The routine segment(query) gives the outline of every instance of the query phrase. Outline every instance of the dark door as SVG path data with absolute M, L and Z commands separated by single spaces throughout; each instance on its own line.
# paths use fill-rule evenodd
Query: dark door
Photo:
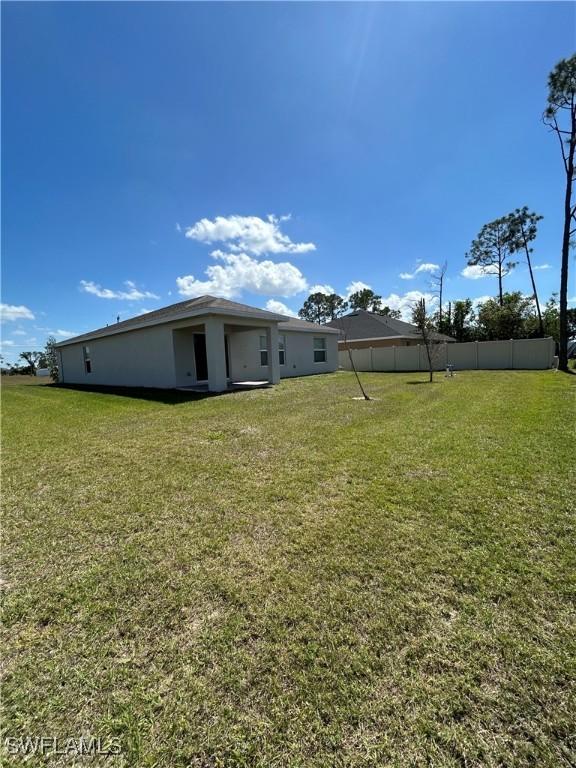
M 194 334 L 194 352 L 195 358 L 196 380 L 199 381 L 204 381 L 208 379 L 206 345 L 205 334 Z

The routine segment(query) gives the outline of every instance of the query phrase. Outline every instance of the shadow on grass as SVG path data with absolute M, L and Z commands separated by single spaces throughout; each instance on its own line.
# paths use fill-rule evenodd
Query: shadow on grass
M 429 380 L 419 381 L 411 381 L 405 382 L 409 385 L 421 385 L 425 384 L 427 385 L 440 383 L 438 380 L 434 379 L 431 383 Z
M 219 393 L 185 391 L 172 389 L 163 389 L 113 386 L 90 386 L 66 384 L 50 384 L 49 387 L 57 389 L 111 395 L 144 400 L 165 404 L 176 405 L 218 396 L 225 394 L 234 394 L 234 391 Z

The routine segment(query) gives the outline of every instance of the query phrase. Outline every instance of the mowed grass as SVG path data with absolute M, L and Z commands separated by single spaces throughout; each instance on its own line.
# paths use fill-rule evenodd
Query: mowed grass
M 575 532 L 574 528 L 575 378 L 553 372 L 464 372 L 426 385 L 425 374 L 364 374 L 363 380 L 374 401 L 361 402 L 351 373 L 287 380 L 271 389 L 193 400 L 165 395 L 156 400 L 49 387 L 9 386 L 3 392 L 5 629 L 4 736 L 119 737 L 123 752 L 99 765 L 175 768 L 190 766 L 310 767 L 351 766 L 563 766 L 575 765 Z M 71 765 L 71 758 L 53 755 L 31 758 L 30 765 Z M 6 766 L 25 761 L 7 756 Z

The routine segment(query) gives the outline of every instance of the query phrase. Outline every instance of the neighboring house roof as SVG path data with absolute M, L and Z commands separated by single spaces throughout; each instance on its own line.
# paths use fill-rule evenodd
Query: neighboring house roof
M 194 299 L 190 299 L 180 302 L 115 323 L 96 330 L 67 339 L 54 346 L 59 347 L 105 337 L 154 325 L 159 325 L 168 322 L 211 314 L 227 315 L 246 318 L 279 322 L 281 328 L 288 330 L 306 330 L 302 327 L 294 328 L 290 327 L 293 322 L 303 323 L 309 326 L 308 330 L 318 330 L 320 327 L 312 323 L 306 323 L 300 320 L 296 321 L 286 316 L 214 296 L 206 295 Z
M 356 311 L 327 323 L 327 327 L 339 329 L 341 336 L 346 336 L 347 340 L 374 340 L 383 338 L 410 339 L 421 339 L 421 334 L 415 325 L 391 317 L 387 315 L 381 315 L 363 310 Z M 452 337 L 439 333 L 433 333 L 433 339 L 441 341 L 455 341 Z

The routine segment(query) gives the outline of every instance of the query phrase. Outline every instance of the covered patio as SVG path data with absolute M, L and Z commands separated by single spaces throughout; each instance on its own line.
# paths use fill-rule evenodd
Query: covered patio
M 278 383 L 280 376 L 278 349 L 278 322 L 231 319 L 216 315 L 202 316 L 202 322 L 183 323 L 172 329 L 176 383 L 176 388 L 202 392 L 221 392 L 231 389 L 262 387 Z M 243 376 L 241 350 L 249 331 L 258 331 L 264 345 L 260 352 L 265 354 L 266 364 L 261 367 L 262 379 L 248 379 Z M 250 334 L 249 338 L 253 338 L 254 334 Z

